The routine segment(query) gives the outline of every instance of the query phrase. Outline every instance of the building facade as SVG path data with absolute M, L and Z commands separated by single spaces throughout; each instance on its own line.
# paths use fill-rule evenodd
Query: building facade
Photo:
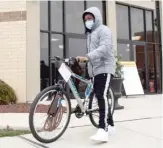
M 122 2 L 106 1 L 38 1 L 4 1 L 0 3 L 0 32 L 1 30 L 0 39 L 0 78 L 13 87 L 17 95 L 19 102 L 31 102 L 40 90 L 54 83 L 58 78 L 58 74 L 54 65 L 49 58 L 55 56 L 66 57 L 84 55 L 87 53 L 83 22 L 82 19 L 82 14 L 85 9 L 92 6 L 96 6 L 101 10 L 104 24 L 108 25 L 112 31 L 114 46 L 117 54 L 121 56 L 123 61 L 136 61 L 137 66 L 142 85 L 146 94 L 153 94 L 162 93 L 162 36 L 161 27 L 163 14 L 162 7 L 162 2 L 146 1 L 138 2 L 126 1 Z M 150 88 L 151 83 L 155 85 L 152 91 Z

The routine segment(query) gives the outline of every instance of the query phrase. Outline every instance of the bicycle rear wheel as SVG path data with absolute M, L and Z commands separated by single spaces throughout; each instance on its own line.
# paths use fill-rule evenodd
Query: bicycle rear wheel
M 90 111 L 89 116 L 90 120 L 93 125 L 97 128 L 99 127 L 99 110 L 91 112 Z M 108 106 L 110 106 L 112 115 L 113 115 L 115 107 L 115 105 L 114 96 L 111 88 L 109 88 L 107 96 L 108 102 Z M 98 102 L 96 98 L 92 96 L 90 99 L 89 104 L 89 109 L 97 108 L 98 106 Z
M 39 93 L 36 97 L 34 101 L 31 105 L 29 116 L 29 126 L 33 136 L 39 141 L 43 143 L 49 143 L 53 142 L 63 135 L 69 123 L 71 115 L 71 105 L 70 100 L 68 96 L 65 92 L 62 92 L 62 94 L 58 93 L 58 88 L 55 86 L 50 86 Z M 64 118 L 64 114 L 66 117 L 64 121 L 62 126 L 62 124 L 61 124 Z

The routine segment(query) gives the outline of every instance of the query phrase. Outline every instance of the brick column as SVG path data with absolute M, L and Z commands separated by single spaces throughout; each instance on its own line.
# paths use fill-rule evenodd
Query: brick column
M 32 102 L 36 95 L 40 90 L 40 8 L 39 1 L 4 1 L 0 3 L 0 79 L 4 80 L 8 84 L 14 89 L 18 98 L 18 102 Z
M 26 58 L 27 65 L 26 63 L 27 69 L 27 89 L 26 87 L 27 102 L 31 102 L 35 98 L 37 94 L 40 90 L 40 2 L 38 1 L 27 1 L 27 47 Z
M 111 29 L 113 37 L 114 50 L 117 51 L 117 35 L 116 20 L 116 6 L 115 1 L 107 1 L 106 3 L 107 7 L 106 5 L 107 11 L 107 24 L 110 29 Z
M 18 102 L 25 102 L 26 100 L 26 2 L 24 1 L 1 1 L 0 4 L 0 79 L 1 79 L 10 85 L 14 90 L 15 91 L 18 98 Z

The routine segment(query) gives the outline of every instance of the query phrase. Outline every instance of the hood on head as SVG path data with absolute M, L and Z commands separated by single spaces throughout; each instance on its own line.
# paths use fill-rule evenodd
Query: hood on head
M 98 27 L 102 24 L 102 16 L 100 10 L 96 7 L 92 7 L 88 8 L 88 9 L 84 11 L 83 16 L 83 20 L 84 22 L 84 18 L 85 14 L 89 13 L 93 14 L 94 18 L 95 18 L 95 22 L 92 28 L 92 30 L 96 29 Z

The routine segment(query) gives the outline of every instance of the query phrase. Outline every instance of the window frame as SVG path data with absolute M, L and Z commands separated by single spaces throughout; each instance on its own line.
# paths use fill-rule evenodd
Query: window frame
M 155 30 L 154 29 L 154 10 L 152 9 L 146 8 L 139 6 L 137 6 L 129 4 L 122 2 L 116 2 L 116 5 L 121 5 L 126 6 L 127 9 L 128 7 L 128 18 L 129 32 L 129 40 L 132 40 L 132 31 L 131 27 L 132 29 L 131 18 L 131 8 L 135 8 L 138 9 L 143 10 L 143 18 L 144 26 L 145 40 L 143 41 L 136 41 L 139 42 L 147 42 L 147 36 L 146 25 L 146 16 L 145 11 L 149 11 L 152 12 L 152 29 L 153 35 Z M 127 42 L 127 39 L 117 38 L 117 40 L 126 40 Z M 155 37 L 152 39 L 154 39 L 153 42 L 148 42 L 149 43 L 155 43 L 156 41 L 155 42 Z M 135 42 L 134 40 L 133 42 Z

